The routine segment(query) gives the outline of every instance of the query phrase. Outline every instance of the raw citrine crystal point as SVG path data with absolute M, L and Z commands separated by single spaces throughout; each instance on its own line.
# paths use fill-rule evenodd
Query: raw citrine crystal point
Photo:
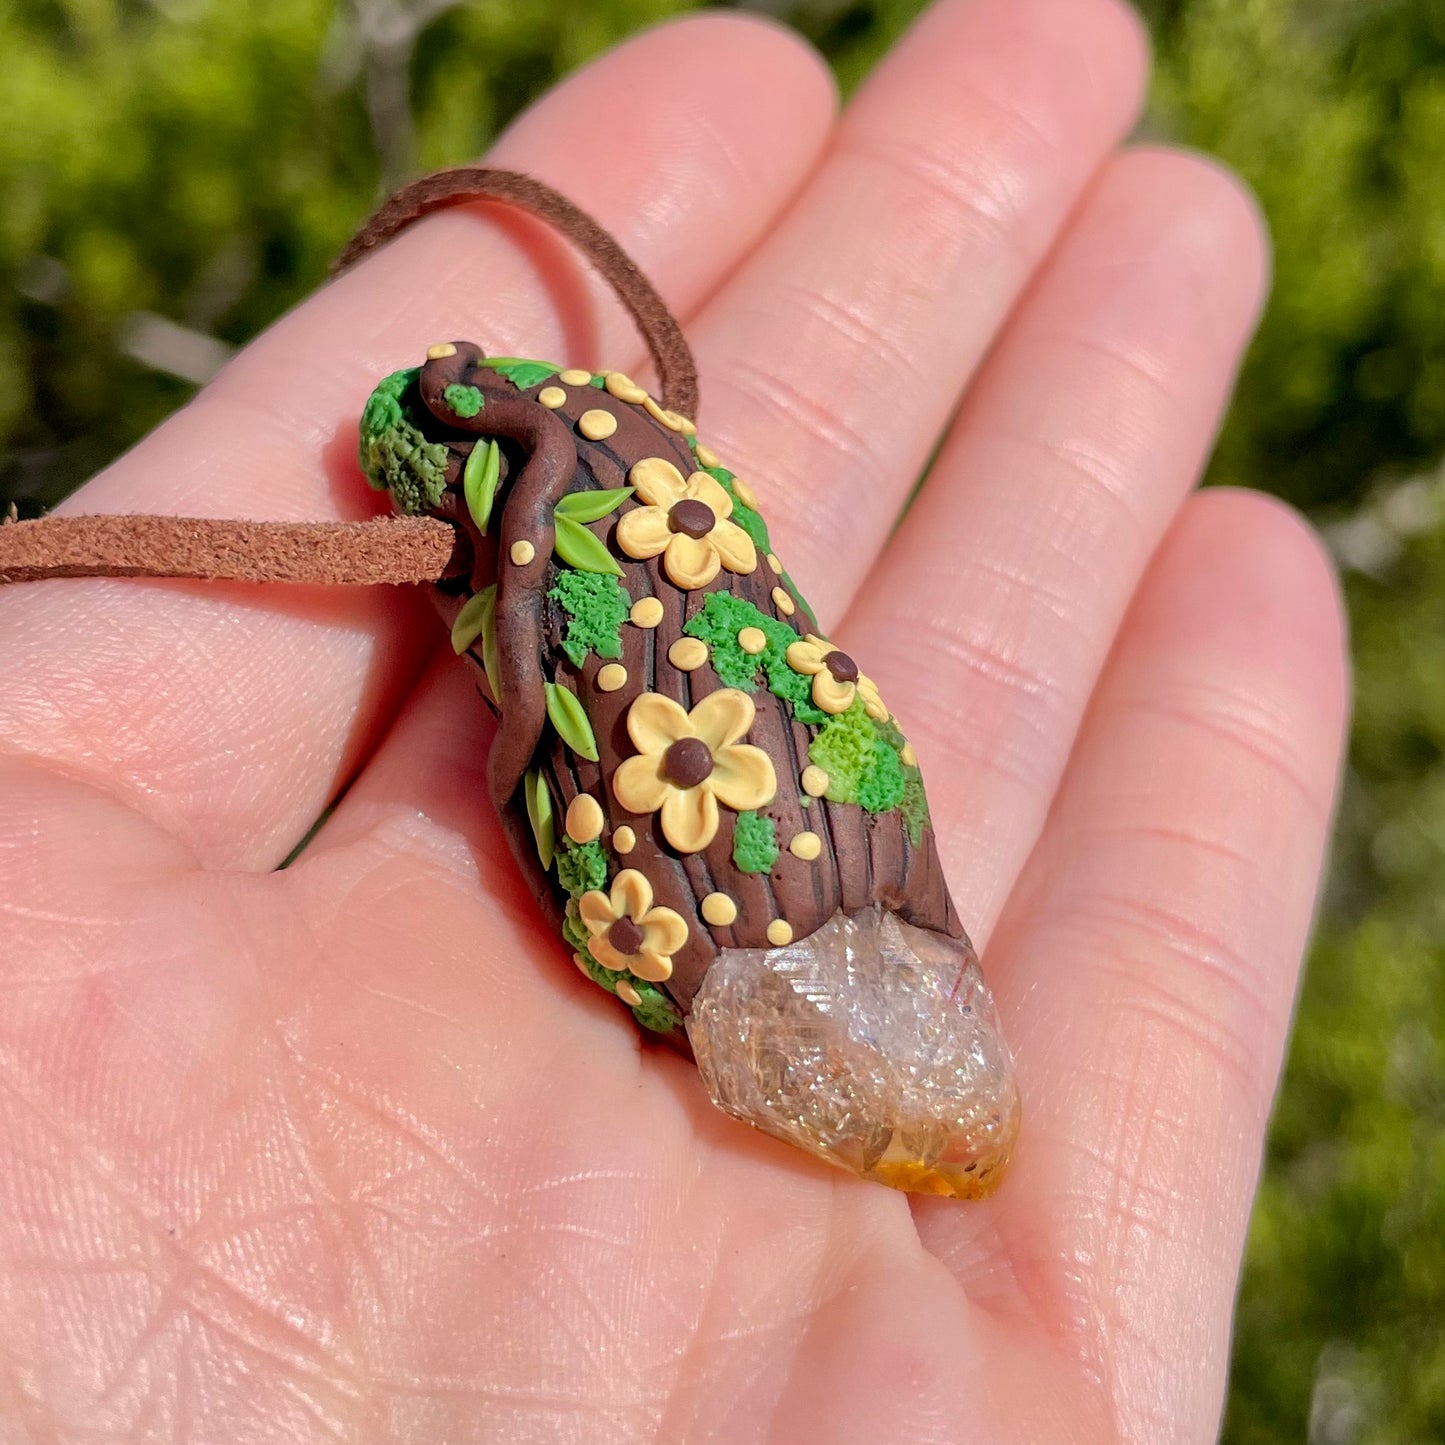
M 876 907 L 850 918 L 840 913 L 806 938 L 772 949 L 725 949 L 709 968 L 686 1025 L 703 1081 L 718 1107 L 757 1128 L 866 1178 L 912 1192 L 964 1198 L 986 1196 L 1000 1181 L 1018 1128 L 1019 1106 L 1010 1053 L 999 1031 L 994 1005 L 969 943 L 915 927 Z

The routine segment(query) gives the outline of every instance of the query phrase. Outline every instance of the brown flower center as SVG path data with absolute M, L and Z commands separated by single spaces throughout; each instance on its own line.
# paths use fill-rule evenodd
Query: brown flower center
M 696 499 L 684 499 L 673 504 L 668 513 L 668 523 L 673 533 L 680 533 L 695 539 L 700 539 L 709 535 L 716 525 L 716 516 L 709 504 Z
M 629 956 L 636 954 L 644 940 L 643 931 L 632 919 L 624 916 L 612 923 L 607 934 L 607 940 L 618 953 Z
M 824 664 L 835 680 L 841 683 L 856 683 L 859 676 L 859 669 L 852 658 L 843 652 L 835 650 L 825 655 Z
M 714 766 L 712 753 L 707 744 L 698 737 L 681 738 L 669 746 L 664 755 L 663 770 L 666 777 L 678 787 L 689 788 L 704 782 L 711 774 Z

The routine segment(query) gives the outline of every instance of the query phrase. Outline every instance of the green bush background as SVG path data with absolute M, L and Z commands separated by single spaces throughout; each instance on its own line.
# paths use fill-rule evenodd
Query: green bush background
M 1245 1269 L 1226 1439 L 1237 1444 L 1413 1445 L 1445 1439 L 1445 519 L 1445 10 L 1438 0 L 1145 0 L 1160 62 L 1147 132 L 1208 148 L 1238 168 L 1260 193 L 1276 234 L 1278 287 L 1213 466 L 1214 479 L 1272 490 L 1306 508 L 1327 531 L 1347 578 L 1358 672 L 1358 714 L 1333 876 L 1313 951 Z M 14 500 L 24 516 L 54 501 L 189 396 L 192 381 L 309 289 L 381 187 L 421 167 L 467 158 L 552 78 L 644 23 L 683 7 L 680 0 L 588 0 L 587 5 L 525 6 L 504 0 L 9 0 L 0 10 L 0 507 Z M 769 6 L 821 45 L 849 87 L 917 11 L 917 0 L 788 0 Z

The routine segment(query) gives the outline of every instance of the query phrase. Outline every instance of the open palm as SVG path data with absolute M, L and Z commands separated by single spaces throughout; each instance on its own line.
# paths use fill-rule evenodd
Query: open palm
M 768 24 L 714 14 L 648 33 L 569 81 L 515 124 L 493 155 L 569 193 L 619 236 L 685 320 L 703 372 L 702 436 L 758 491 L 787 565 L 824 620 L 879 680 L 920 754 L 959 911 L 980 945 L 1018 1061 L 1025 1125 L 1011 1176 L 986 1204 L 917 1201 L 829 1170 L 714 1113 L 685 1062 L 641 1043 L 625 1014 L 571 969 L 506 857 L 481 778 L 492 726 L 419 595 L 116 582 L 49 582 L 0 598 L 0 1440 L 308 1445 L 311 1441 L 843 1445 L 1207 1441 L 1217 1428 L 1235 1276 L 1330 812 L 1346 694 L 1331 573 L 1305 527 L 1257 495 L 1190 495 L 1260 301 L 1266 265 L 1256 216 L 1236 183 L 1197 158 L 1117 147 L 1133 120 L 1146 66 L 1138 26 L 1111 0 L 942 0 L 838 119 L 819 60 Z M 79 495 L 74 509 L 287 518 L 363 516 L 375 507 L 353 463 L 356 412 L 376 379 L 440 339 L 632 369 L 638 342 L 577 261 L 536 225 L 491 209 L 430 218 L 279 323 L 188 408 Z M 348 782 L 337 808 L 292 868 L 274 870 Z M 927 485 L 889 535 L 936 447 Z

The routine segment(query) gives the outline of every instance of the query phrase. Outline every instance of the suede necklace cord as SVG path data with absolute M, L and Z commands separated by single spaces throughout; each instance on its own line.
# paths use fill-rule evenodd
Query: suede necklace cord
M 467 553 L 450 524 L 427 517 L 383 517 L 371 521 L 327 523 L 246 521 L 135 515 L 49 517 L 0 525 L 0 585 L 62 577 L 125 577 L 358 586 L 436 581 L 465 570 Z
M 483 167 L 460 167 L 432 173 L 400 189 L 375 212 L 335 261 L 332 272 L 339 275 L 375 248 L 431 212 L 480 201 L 501 202 L 526 212 L 549 224 L 589 260 L 628 310 L 648 348 L 657 370 L 663 405 L 695 420 L 699 403 L 699 383 L 695 361 L 680 326 L 657 291 L 609 232 L 565 197 L 535 179 L 521 173 Z
M 0 520 L 0 585 L 62 577 L 129 577 L 330 585 L 371 585 L 434 582 L 466 570 L 470 552 L 452 525 L 432 517 L 385 517 L 363 522 L 260 522 L 123 514 L 102 516 L 48 517 L 30 521 Z M 532 177 L 506 170 L 469 166 L 435 172 L 405 186 L 384 202 L 341 253 L 331 271 L 337 275 L 426 215 L 443 209 L 478 202 L 502 203 L 536 216 L 570 241 L 614 291 L 632 316 L 655 363 L 665 406 L 693 418 L 700 393 L 695 362 L 681 328 L 656 290 L 608 232 L 566 198 Z

